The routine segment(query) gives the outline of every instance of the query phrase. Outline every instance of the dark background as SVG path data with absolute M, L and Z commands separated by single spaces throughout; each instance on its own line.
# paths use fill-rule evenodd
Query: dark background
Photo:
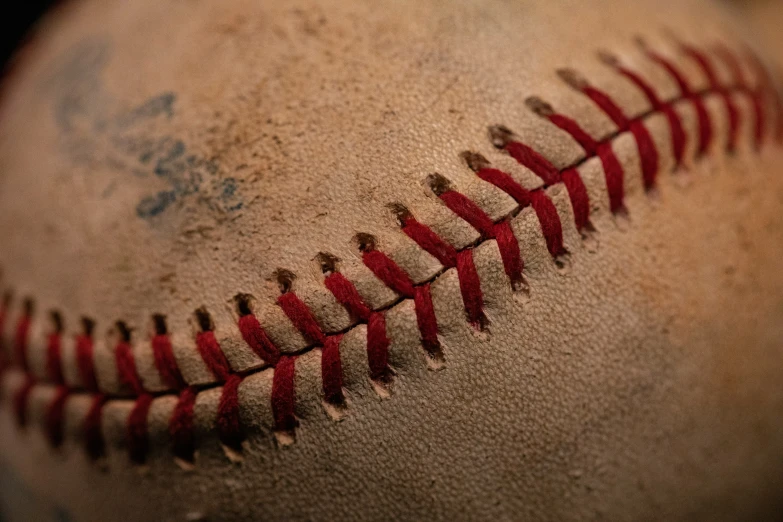
M 4 69 L 10 56 L 22 40 L 31 26 L 45 10 L 50 5 L 54 3 L 53 0 L 28 0 L 24 1 L 12 3 L 13 7 L 7 6 L 0 17 L 0 62 Z

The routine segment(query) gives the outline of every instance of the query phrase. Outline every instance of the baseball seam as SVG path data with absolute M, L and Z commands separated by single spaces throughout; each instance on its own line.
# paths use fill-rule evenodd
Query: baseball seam
M 768 139 L 767 101 L 773 101 L 776 141 L 783 141 L 782 104 L 761 62 L 750 53 L 747 59 L 758 79 L 753 87 L 746 80 L 739 58 L 723 44 L 713 50 L 732 74 L 732 83 L 723 85 L 717 76 L 712 57 L 700 49 L 680 43 L 680 50 L 700 68 L 709 86 L 697 92 L 673 62 L 645 46 L 645 55 L 668 74 L 678 87 L 679 95 L 667 101 L 661 100 L 652 85 L 614 56 L 603 52 L 600 59 L 643 92 L 652 109 L 632 118 L 608 95 L 571 68 L 557 71 L 566 84 L 582 93 L 616 125 L 617 131 L 597 141 L 576 122 L 539 97 L 527 98 L 527 107 L 571 136 L 585 152 L 583 159 L 561 170 L 502 125 L 489 128 L 491 142 L 544 181 L 542 186 L 530 191 L 479 154 L 464 151 L 461 156 L 478 177 L 508 194 L 518 204 L 513 211 L 496 221 L 439 174 L 429 176 L 426 183 L 445 206 L 479 232 L 480 239 L 459 250 L 400 205 L 392 205 L 402 231 L 443 266 L 436 274 L 418 284 L 388 255 L 377 248 L 375 238 L 365 234 L 356 235 L 364 265 L 399 297 L 392 303 L 375 310 L 369 306 L 349 279 L 339 272 L 334 257 L 319 255 L 326 287 L 353 319 L 349 330 L 363 323 L 367 328 L 368 377 L 382 388 L 394 377 L 388 361 L 390 340 L 384 313 L 404 300 L 412 300 L 422 347 L 433 360 L 443 357 L 430 285 L 450 268 L 456 271 L 466 320 L 479 331 L 487 326 L 481 282 L 472 257 L 475 247 L 494 239 L 510 286 L 517 290 L 524 285 L 524 262 L 510 221 L 528 206 L 535 213 L 549 252 L 554 259 L 565 253 L 561 219 L 546 190 L 561 183 L 568 193 L 576 229 L 582 231 L 590 226 L 590 200 L 577 167 L 594 157 L 601 160 L 611 213 L 624 212 L 624 170 L 611 145 L 620 134 L 630 133 L 637 147 L 644 189 L 654 189 L 660 165 L 659 151 L 644 122 L 652 115 L 662 114 L 668 124 L 675 168 L 681 165 L 689 138 L 674 105 L 690 102 L 697 115 L 696 157 L 706 154 L 714 139 L 714 125 L 704 99 L 717 94 L 727 114 L 727 151 L 734 152 L 742 122 L 734 95 L 747 96 L 754 114 L 753 143 L 759 149 Z M 211 317 L 205 309 L 195 311 L 200 330 L 195 337 L 196 350 L 217 381 L 200 387 L 187 384 L 177 363 L 163 316 L 154 316 L 155 332 L 151 344 L 156 368 L 164 385 L 180 394 L 168 424 L 174 455 L 184 461 L 194 461 L 194 406 L 200 391 L 222 385 L 215 426 L 222 444 L 238 451 L 245 437 L 239 413 L 238 388 L 247 375 L 273 366 L 274 371 L 270 398 L 275 431 L 293 438 L 297 426 L 295 378 L 297 355 L 283 355 L 253 313 L 247 296 L 239 294 L 236 299 L 239 312 L 238 329 L 245 342 L 268 366 L 240 373 L 233 370 L 215 335 Z M 33 313 L 32 300 L 26 300 L 11 341 L 13 360 L 3 360 L 1 371 L 19 366 L 26 379 L 13 395 L 13 406 L 19 426 L 28 424 L 28 403 L 34 386 L 52 384 L 57 390 L 46 410 L 45 429 L 51 446 L 59 447 L 63 441 L 65 405 L 69 397 L 78 393 L 92 396 L 91 406 L 81 424 L 88 456 L 99 459 L 106 451 L 101 427 L 103 407 L 111 400 L 124 398 L 101 390 L 94 363 L 92 332 L 95 324 L 85 319 L 82 333 L 76 336 L 76 364 L 83 387 L 68 386 L 63 376 L 62 346 L 63 326 L 59 314 L 51 314 L 55 326 L 46 343 L 46 379 L 36 378 L 28 363 L 29 335 Z M 293 325 L 310 343 L 305 350 L 321 349 L 322 400 L 338 409 L 345 407 L 340 344 L 346 331 L 326 334 L 306 303 L 291 288 L 292 275 L 280 270 L 277 275 L 282 291 L 276 302 Z M 126 440 L 131 461 L 142 464 L 149 452 L 148 416 L 155 394 L 147 389 L 138 371 L 128 328 L 119 322 L 120 339 L 113 350 L 119 383 L 136 399 L 126 424 Z M 11 301 L 7 296 L 0 307 L 0 333 L 3 332 Z

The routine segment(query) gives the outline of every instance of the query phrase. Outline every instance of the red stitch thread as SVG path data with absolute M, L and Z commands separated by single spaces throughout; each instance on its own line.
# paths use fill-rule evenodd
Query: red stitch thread
M 728 118 L 728 135 L 727 150 L 734 151 L 739 130 L 739 113 L 730 92 L 721 86 L 711 61 L 709 57 L 698 49 L 687 45 L 682 45 L 684 53 L 692 58 L 697 64 L 707 78 L 711 89 L 717 92 L 721 97 L 724 103 Z
M 667 119 L 670 129 L 672 141 L 672 148 L 676 166 L 680 165 L 684 156 L 684 152 L 687 141 L 687 136 L 679 116 L 672 105 L 662 103 L 656 92 L 649 83 L 636 73 L 617 63 L 612 65 L 619 73 L 627 78 L 639 88 L 644 93 L 651 105 L 652 109 L 663 113 Z
M 34 378 L 28 374 L 24 383 L 17 391 L 14 397 L 14 409 L 18 427 L 25 427 L 27 423 L 28 417 L 27 412 L 29 399 L 32 389 L 35 384 Z
M 277 302 L 294 326 L 307 338 L 315 342 L 319 345 L 323 345 L 326 341 L 326 337 L 307 306 L 294 292 L 287 292 L 278 297 Z
M 509 141 L 504 147 L 511 157 L 521 164 L 529 169 L 535 174 L 541 178 L 547 186 L 557 183 L 560 179 L 560 172 L 551 162 L 530 147 L 522 143 L 515 141 Z
M 32 319 L 29 315 L 25 314 L 18 320 L 14 342 L 17 359 L 25 373 L 29 373 L 29 363 L 27 359 L 27 350 L 30 324 Z
M 689 84 L 683 75 L 672 62 L 661 55 L 650 50 L 646 50 L 646 54 L 651 60 L 661 66 L 674 80 L 677 84 L 681 93 L 682 97 L 690 101 L 693 105 L 697 113 L 697 117 L 699 125 L 699 138 L 697 150 L 697 155 L 702 155 L 707 151 L 712 139 L 712 123 L 703 100 L 701 96 L 693 92 Z
M 352 315 L 362 322 L 366 322 L 369 318 L 371 312 L 368 306 L 364 302 L 353 284 L 339 272 L 334 272 L 325 278 L 325 285 L 335 297 L 348 311 Z
M 238 324 L 240 332 L 243 338 L 253 351 L 267 363 L 273 366 L 276 365 L 280 357 L 280 353 L 277 347 L 269 338 L 257 319 L 253 314 L 248 314 L 239 318 Z
M 624 172 L 620 163 L 613 151 L 611 142 L 606 142 L 598 145 L 598 156 L 602 162 L 610 205 L 610 210 L 615 213 L 623 209 L 624 191 Z
M 755 136 L 757 148 L 763 144 L 765 138 L 766 118 L 764 109 L 765 93 L 770 91 L 773 95 L 778 119 L 778 130 L 780 130 L 781 120 L 781 103 L 780 98 L 775 91 L 770 77 L 766 69 L 758 56 L 748 49 L 747 53 L 756 73 L 758 80 L 758 85 L 752 97 L 754 105 L 756 107 L 756 121 Z
M 323 346 L 321 358 L 322 387 L 325 401 L 331 404 L 341 404 L 344 402 L 343 387 L 343 377 L 340 353 L 340 343 L 343 337 L 342 335 L 329 336 Z
M 458 252 L 457 261 L 457 269 L 460 288 L 468 320 L 475 328 L 483 328 L 487 321 L 483 311 L 483 294 L 481 288 L 480 281 L 473 261 L 472 250 L 468 249 Z
M 172 440 L 172 451 L 176 457 L 189 462 L 193 462 L 195 450 L 194 423 L 194 410 L 197 393 L 197 389 L 193 386 L 188 386 L 180 392 L 177 403 L 170 418 L 168 428 L 170 436 Z
M 410 216 L 403 219 L 403 232 L 416 242 L 421 248 L 437 259 L 444 267 L 449 268 L 456 266 L 456 251 L 453 246 L 443 240 L 428 227 L 420 223 Z
M 281 358 L 274 371 L 271 398 L 272 404 L 273 416 L 275 423 L 275 429 L 278 431 L 292 431 L 298 424 L 294 411 L 295 401 L 295 357 L 286 356 Z
M 53 448 L 57 448 L 61 446 L 64 438 L 64 412 L 66 401 L 69 395 L 69 390 L 64 384 L 57 387 L 55 396 L 49 405 L 46 414 L 46 432 L 49 443 Z
M 173 389 L 182 389 L 186 384 L 176 361 L 169 336 L 165 334 L 157 334 L 152 339 L 151 343 L 154 359 L 155 366 L 164 384 Z
M 483 180 L 488 182 L 499 188 L 509 195 L 518 203 L 520 207 L 525 207 L 531 204 L 531 192 L 526 189 L 512 178 L 509 174 L 494 168 L 481 168 L 476 171 L 477 176 Z
M 98 392 L 98 384 L 94 366 L 93 353 L 93 341 L 88 335 L 76 335 L 76 360 L 82 384 L 89 392 Z
M 427 352 L 432 356 L 439 354 L 441 350 L 440 342 L 437 336 L 438 329 L 430 289 L 430 284 L 428 283 L 417 287 L 416 286 L 414 298 L 415 311 L 417 319 L 417 323 L 421 336 L 422 345 Z
M 216 424 L 220 441 L 226 446 L 236 449 L 241 449 L 241 443 L 244 439 L 244 435 L 242 431 L 239 410 L 238 388 L 244 378 L 237 374 L 231 374 L 224 383 L 218 407 Z M 279 362 L 274 372 L 276 372 L 281 363 Z
M 200 354 L 205 363 L 212 373 L 221 381 L 227 381 L 231 373 L 231 369 L 229 364 L 216 339 L 213 331 L 207 330 L 208 331 L 199 332 L 196 337 L 196 344 Z
M 367 328 L 367 348 L 370 376 L 372 380 L 383 381 L 389 378 L 390 371 L 388 364 L 388 351 L 390 342 L 386 334 L 386 326 L 385 317 L 382 312 L 373 312 L 370 316 Z
M 578 230 L 582 230 L 589 222 L 589 214 L 590 208 L 589 199 L 586 188 L 578 172 L 575 168 L 571 168 L 562 173 L 562 179 L 570 198 L 576 226 Z
M 718 54 L 731 71 L 735 83 L 739 89 L 750 91 L 742 68 L 735 54 L 724 45 L 718 45 L 717 50 Z M 750 98 L 755 118 L 754 138 L 757 147 L 762 144 L 764 135 L 764 121 L 763 94 L 761 97 L 757 92 L 753 92 Z M 764 71 L 765 76 L 767 71 Z
M 127 419 L 126 432 L 129 455 L 132 462 L 139 464 L 145 463 L 149 448 L 148 425 L 147 423 L 148 415 L 153 399 L 152 395 L 143 393 L 136 398 L 134 406 Z
M 103 407 L 106 401 L 105 395 L 100 394 L 95 394 L 87 414 L 84 419 L 83 424 L 86 451 L 92 459 L 100 459 L 105 453 L 105 444 L 102 431 L 102 417 Z
M 46 360 L 46 373 L 51 382 L 58 384 L 63 384 L 63 379 L 61 355 L 61 335 L 57 332 L 50 334 L 47 339 Z
M 145 391 L 143 385 L 137 371 L 135 361 L 130 344 L 125 341 L 121 341 L 116 345 L 115 352 L 115 360 L 120 384 L 129 389 L 136 395 L 142 395 Z
M 584 150 L 589 155 L 595 155 L 597 144 L 596 140 L 585 131 L 576 121 L 561 114 L 554 113 L 548 116 L 549 121 L 569 134 Z
M 523 263 L 519 249 L 519 244 L 515 237 L 509 221 L 505 220 L 496 224 L 493 228 L 493 232 L 501 257 L 505 272 L 514 288 L 522 279 Z M 557 224 L 560 224 L 558 220 Z
M 409 276 L 392 260 L 385 254 L 376 250 L 368 250 L 363 253 L 363 262 L 384 284 L 405 298 L 412 298 L 414 293 L 414 286 Z
M 549 197 L 543 190 L 535 191 L 531 194 L 532 199 L 531 204 L 537 215 L 542 231 L 547 243 L 548 250 L 553 257 L 559 256 L 565 252 L 563 241 L 562 227 L 560 219 L 555 206 Z
M 478 205 L 461 193 L 451 190 L 447 190 L 439 195 L 439 197 L 451 211 L 467 222 L 480 233 L 483 238 L 492 238 L 494 222 Z

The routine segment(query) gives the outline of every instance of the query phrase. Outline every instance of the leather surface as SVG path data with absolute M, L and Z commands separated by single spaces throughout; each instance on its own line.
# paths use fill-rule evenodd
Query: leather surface
M 562 169 L 585 155 L 570 136 L 529 110 L 524 99 L 539 95 L 599 139 L 617 128 L 591 101 L 563 82 L 555 70 L 572 67 L 609 93 L 629 115 L 643 114 L 651 108 L 643 93 L 596 57 L 607 49 L 644 74 L 665 99 L 677 97 L 676 82 L 641 54 L 637 36 L 675 61 L 698 90 L 709 83 L 694 62 L 678 52 L 672 36 L 708 48 L 719 40 L 736 49 L 755 43 L 740 15 L 715 2 L 474 2 L 404 1 L 391 6 L 358 1 L 306 1 L 269 5 L 238 1 L 215 3 L 71 3 L 52 14 L 4 87 L 0 133 L 0 201 L 2 286 L 36 300 L 31 345 L 32 370 L 42 377 L 48 309 L 61 310 L 69 335 L 84 315 L 96 320 L 96 363 L 102 390 L 121 394 L 111 352 L 119 319 L 131 326 L 136 362 L 148 389 L 163 391 L 149 348 L 152 313 L 165 314 L 182 372 L 190 383 L 209 384 L 214 380 L 195 348 L 196 308 L 208 309 L 224 352 L 235 371 L 264 367 L 240 338 L 232 297 L 252 293 L 255 313 L 278 347 L 300 355 L 296 364 L 296 441 L 288 446 L 275 437 L 269 399 L 274 369 L 255 371 L 239 387 L 242 422 L 251 429 L 240 462 L 232 462 L 213 434 L 220 386 L 200 392 L 196 406 L 198 449 L 195 465 L 186 469 L 172 459 L 166 427 L 177 397 L 167 393 L 154 401 L 149 420 L 152 452 L 143 468 L 128 462 L 124 428 L 133 401 L 113 400 L 104 411 L 103 431 L 109 445 L 104 467 L 87 459 L 78 436 L 89 398 L 76 396 L 66 405 L 66 444 L 55 453 L 38 429 L 55 389 L 38 385 L 32 392 L 27 430 L 15 427 L 8 399 L 23 379 L 17 369 L 4 374 L 0 418 L 1 458 L 23 486 L 41 507 L 68 512 L 74 520 L 435 519 L 563 520 L 774 519 L 783 505 L 782 347 L 783 155 L 771 138 L 760 151 L 753 146 L 751 103 L 738 95 L 742 119 L 737 152 L 725 152 L 728 121 L 718 96 L 707 97 L 716 137 L 706 156 L 695 158 L 696 114 L 687 102 L 676 106 L 690 138 L 684 167 L 674 171 L 669 128 L 660 113 L 645 120 L 661 156 L 658 189 L 644 192 L 636 144 L 626 132 L 611 143 L 626 172 L 626 215 L 610 213 L 601 163 L 594 157 L 578 167 L 592 200 L 591 231 L 578 233 L 563 186 L 548 189 L 562 220 L 568 254 L 555 262 L 547 250 L 535 213 L 526 208 L 512 222 L 525 264 L 528 292 L 511 290 L 494 240 L 474 249 L 490 327 L 480 333 L 467 322 L 455 270 L 438 275 L 431 286 L 445 362 L 437 369 L 422 350 L 412 303 L 404 300 L 387 312 L 394 379 L 385 394 L 368 378 L 365 325 L 357 325 L 326 290 L 315 256 L 332 253 L 374 309 L 397 298 L 363 266 L 354 236 L 368 232 L 417 282 L 433 278 L 442 267 L 401 232 L 388 205 L 400 202 L 457 248 L 477 240 L 478 233 L 446 209 L 423 181 L 437 171 L 496 219 L 515 207 L 510 197 L 477 177 L 458 156 L 465 150 L 479 152 L 531 189 L 542 182 L 488 140 L 487 127 L 502 124 Z M 295 273 L 294 287 L 327 332 L 348 329 L 341 347 L 348 407 L 339 423 L 328 414 L 321 400 L 320 355 L 273 304 L 280 291 L 273 273 L 280 268 Z M 66 381 L 79 386 L 71 344 L 64 346 Z

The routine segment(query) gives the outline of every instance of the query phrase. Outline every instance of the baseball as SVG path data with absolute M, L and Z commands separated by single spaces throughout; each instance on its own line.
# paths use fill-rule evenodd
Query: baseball
M 783 132 L 781 14 L 711 0 L 465 0 L 117 1 L 77 0 L 59 3 L 38 22 L 8 68 L 0 87 L 0 513 L 2 521 L 509 520 L 777 520 L 783 510 Z

